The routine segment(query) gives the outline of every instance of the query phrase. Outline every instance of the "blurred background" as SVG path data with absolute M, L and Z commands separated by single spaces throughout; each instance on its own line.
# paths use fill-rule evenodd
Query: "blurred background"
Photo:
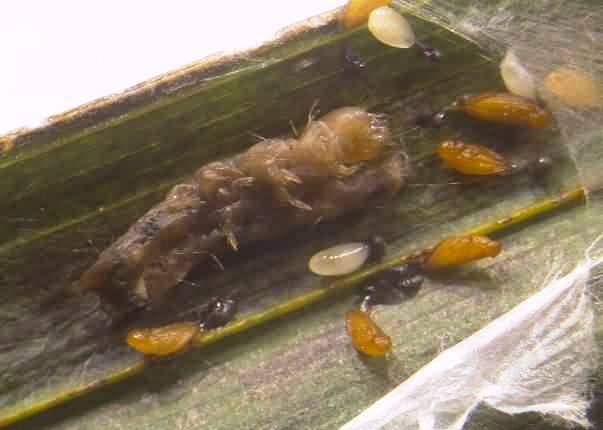
M 277 3 L 271 0 L 248 1 L 240 0 L 218 2 L 178 0 L 168 2 L 156 1 L 136 1 L 128 2 L 92 0 L 84 2 L 64 0 L 49 1 L 23 1 L 1 2 L 0 9 L 2 20 L 0 27 L 0 134 L 22 126 L 34 127 L 48 117 L 104 96 L 120 91 L 145 80 L 193 62 L 213 53 L 250 47 L 265 41 L 282 27 L 345 4 L 345 0 L 311 0 L 286 2 L 286 7 L 276 7 Z

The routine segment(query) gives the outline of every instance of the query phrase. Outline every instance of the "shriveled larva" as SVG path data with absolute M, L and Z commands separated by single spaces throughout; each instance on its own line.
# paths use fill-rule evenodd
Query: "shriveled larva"
M 377 262 L 381 260 L 385 252 L 385 241 L 379 236 L 372 236 L 368 241 L 339 244 L 323 250 L 317 253 L 310 258 L 308 265 L 310 271 L 320 276 L 342 276 L 353 272 L 359 269 L 367 262 Z
M 128 332 L 126 341 L 129 346 L 138 351 L 148 356 L 162 357 L 166 357 L 174 355 L 187 349 L 190 345 L 194 337 L 200 330 L 199 325 L 192 322 L 179 322 L 160 327 L 144 329 L 133 329 Z
M 406 159 L 394 146 L 385 116 L 370 113 L 359 107 L 345 107 L 334 111 L 317 120 L 309 121 L 299 139 L 279 138 L 263 140 L 237 156 L 203 166 L 189 179 L 171 190 L 164 201 L 155 206 L 101 254 L 95 264 L 82 275 L 79 285 L 81 289 L 94 289 L 120 309 L 124 307 L 158 306 L 168 290 L 178 284 L 194 266 L 211 258 L 215 259 L 229 248 L 237 249 L 251 243 L 280 237 L 301 226 L 334 219 L 348 212 L 369 207 L 397 193 L 404 185 L 407 172 Z
M 544 86 L 547 91 L 563 103 L 569 106 L 580 109 L 594 109 L 603 107 L 603 89 L 600 84 L 596 82 L 592 76 L 585 72 L 567 67 L 559 67 L 548 74 L 544 80 Z
M 519 59 L 511 49 L 509 49 L 500 65 L 501 76 L 506 86 L 510 93 L 530 99 L 536 99 L 536 89 L 533 76 L 521 63 Z
M 495 257 L 501 252 L 501 244 L 485 236 L 473 235 L 468 236 L 451 237 L 439 242 L 429 254 L 423 263 L 423 267 L 427 270 L 434 271 L 454 267 L 488 257 Z
M 341 23 L 344 28 L 349 29 L 359 26 L 365 23 L 367 20 L 371 11 L 379 7 L 387 5 L 391 3 L 391 0 L 351 0 L 346 4 L 341 17 Z
M 521 127 L 536 128 L 543 128 L 549 126 L 552 121 L 552 117 L 550 113 L 531 100 L 523 97 L 508 93 L 488 93 L 475 96 L 468 96 L 462 97 L 454 104 L 453 108 L 457 109 L 476 119 L 489 122 Z
M 448 140 L 443 142 L 438 146 L 437 153 L 440 158 L 445 162 L 447 166 L 465 175 L 478 176 L 498 176 L 508 174 L 512 166 L 499 154 L 480 145 L 474 145 L 465 143 L 459 140 Z
M 391 350 L 392 345 L 391 338 L 383 332 L 381 328 L 371 319 L 368 313 L 358 310 L 351 310 L 346 313 L 345 318 L 347 332 L 355 349 L 362 354 L 372 357 L 382 357 Z
M 388 6 L 382 6 L 375 9 L 370 13 L 368 21 L 368 29 L 375 38 L 386 45 L 397 48 L 409 48 L 415 44 L 416 38 L 413 30 L 408 22 L 399 12 Z

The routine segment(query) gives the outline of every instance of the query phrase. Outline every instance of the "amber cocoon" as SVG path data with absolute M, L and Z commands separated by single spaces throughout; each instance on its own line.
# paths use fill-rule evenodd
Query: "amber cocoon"
M 434 271 L 454 267 L 485 258 L 497 256 L 501 250 L 501 246 L 499 242 L 492 240 L 485 236 L 471 235 L 469 236 L 451 237 L 439 242 L 426 259 L 422 266 L 426 269 Z
M 153 356 L 164 357 L 173 355 L 186 349 L 190 344 L 194 336 L 199 332 L 199 328 L 197 324 L 190 322 L 179 322 L 160 327 L 145 329 L 133 329 L 129 331 L 126 340 L 128 345 L 134 349 L 146 355 Z
M 554 70 L 547 75 L 544 80 L 544 85 L 547 91 L 563 103 L 574 108 L 585 109 L 590 109 L 601 108 L 603 105 L 603 90 L 600 85 L 594 80 L 592 76 L 584 72 L 566 67 L 561 67 Z
M 488 93 L 480 95 L 465 97 L 457 102 L 456 106 L 459 110 L 476 119 L 488 122 L 521 127 L 534 128 L 544 128 L 550 125 L 552 121 L 552 117 L 550 113 L 531 100 L 526 98 L 508 93 Z
M 345 316 L 347 332 L 351 339 L 353 346 L 358 352 L 371 357 L 383 357 L 387 352 L 391 350 L 391 340 L 370 317 L 368 313 L 358 310 L 352 310 L 347 312 Z
M 437 150 L 437 154 L 445 163 L 449 167 L 465 175 L 476 176 L 490 176 L 503 175 L 507 172 L 509 167 L 507 162 L 501 155 L 482 146 L 478 145 L 467 144 L 459 140 L 449 140 L 440 144 Z
M 356 27 L 363 24 L 367 21 L 370 14 L 376 8 L 390 4 L 392 0 L 350 0 L 345 7 L 341 18 L 341 22 L 344 28 L 349 29 Z

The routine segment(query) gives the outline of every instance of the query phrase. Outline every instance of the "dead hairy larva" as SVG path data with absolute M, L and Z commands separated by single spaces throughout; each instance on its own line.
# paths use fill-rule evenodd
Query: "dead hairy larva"
M 385 116 L 370 113 L 359 107 L 344 107 L 331 112 L 317 120 L 310 120 L 299 138 L 276 138 L 263 140 L 237 156 L 208 164 L 198 169 L 191 178 L 173 188 L 162 202 L 151 209 L 100 255 L 98 259 L 80 278 L 79 289 L 95 290 L 108 301 L 120 307 L 158 306 L 168 291 L 182 280 L 194 266 L 226 252 L 228 248 L 238 249 L 251 243 L 278 238 L 301 226 L 334 219 L 348 212 L 373 206 L 397 193 L 404 185 L 407 172 L 406 159 L 393 143 Z

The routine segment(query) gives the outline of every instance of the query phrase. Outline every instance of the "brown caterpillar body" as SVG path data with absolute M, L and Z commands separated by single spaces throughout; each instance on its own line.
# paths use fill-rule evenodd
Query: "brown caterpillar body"
M 111 294 L 112 298 L 138 307 L 159 304 L 167 291 L 180 282 L 194 266 L 214 255 L 223 254 L 229 246 L 235 249 L 254 242 L 277 238 L 300 226 L 333 219 L 345 213 L 365 207 L 373 202 L 397 193 L 404 185 L 406 173 L 406 160 L 400 151 L 385 150 L 392 144 L 389 130 L 384 118 L 357 107 L 345 107 L 331 112 L 320 119 L 310 121 L 299 139 L 266 139 L 240 154 L 229 159 L 210 163 L 202 167 L 187 181 L 175 186 L 162 201 L 140 219 L 122 236 L 101 254 L 95 264 L 84 273 L 80 280 L 80 289 L 94 289 Z

